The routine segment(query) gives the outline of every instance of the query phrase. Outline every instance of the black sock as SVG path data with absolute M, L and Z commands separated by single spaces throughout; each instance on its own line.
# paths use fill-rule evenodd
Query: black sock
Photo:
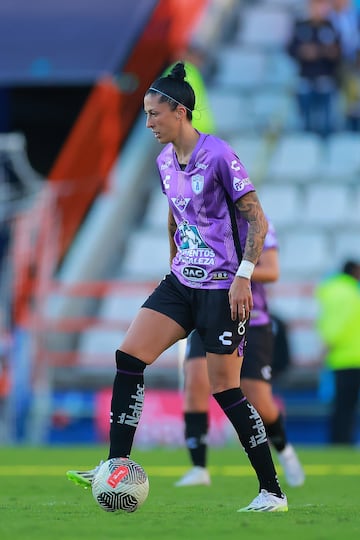
M 114 380 L 111 404 L 110 431 L 110 446 L 108 459 L 115 457 L 129 457 L 138 423 L 140 419 L 142 411 L 144 399 L 144 378 L 143 374 L 146 364 L 140 360 L 117 349 L 116 356 L 117 373 Z
M 283 416 L 280 413 L 277 419 L 272 423 L 265 426 L 269 438 L 272 444 L 277 451 L 280 452 L 284 449 L 287 444 L 287 439 L 285 429 Z
M 243 394 L 240 388 L 235 388 L 214 394 L 214 397 L 229 419 L 236 431 L 243 447 L 257 475 L 259 482 L 259 488 L 264 489 L 279 496 L 282 495 L 271 454 L 266 435 L 266 431 L 263 423 L 255 408 L 251 405 Z
M 186 445 L 189 451 L 192 462 L 194 466 L 206 467 L 207 442 L 208 420 L 208 414 L 205 412 L 187 412 L 184 414 L 185 424 L 185 435 Z

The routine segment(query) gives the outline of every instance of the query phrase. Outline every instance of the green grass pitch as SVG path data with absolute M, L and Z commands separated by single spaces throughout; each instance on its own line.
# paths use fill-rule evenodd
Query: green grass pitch
M 188 467 L 186 450 L 161 448 L 149 450 L 134 449 L 132 458 L 143 466 L 149 475 L 150 487 L 149 497 L 141 508 L 133 514 L 113 514 L 104 512 L 94 502 L 91 492 L 69 482 L 65 476 L 66 470 L 72 468 L 91 468 L 106 456 L 106 447 L 64 447 L 42 448 L 26 447 L 0 448 L 0 540 L 105 540 L 109 539 L 124 540 L 236 539 L 293 540 L 350 540 L 360 538 L 360 449 L 325 447 L 300 447 L 298 451 L 306 472 L 306 484 L 300 488 L 288 488 L 284 481 L 281 468 L 277 467 L 282 485 L 288 496 L 289 512 L 268 514 L 240 514 L 235 511 L 250 502 L 257 492 L 257 481 L 244 453 L 236 447 L 209 450 L 209 466 L 212 476 L 212 485 L 176 489 L 173 484 Z

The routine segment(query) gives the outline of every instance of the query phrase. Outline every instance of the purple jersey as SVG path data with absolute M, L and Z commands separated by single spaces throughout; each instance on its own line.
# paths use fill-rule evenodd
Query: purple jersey
M 264 283 L 253 281 L 251 283 L 253 299 L 253 310 L 251 311 L 250 326 L 257 326 L 264 325 L 270 322 L 270 317 L 268 311 L 266 297 L 266 291 Z M 278 243 L 274 227 L 268 219 L 268 230 L 263 247 L 263 251 L 274 248 L 278 250 Z
M 168 144 L 158 156 L 157 163 L 162 185 L 162 189 L 167 198 L 177 226 L 174 240 L 177 247 L 177 253 L 172 263 L 172 270 L 182 284 L 193 288 L 222 289 L 230 287 L 239 265 L 239 254 L 236 248 L 237 239 L 242 251 L 244 250 L 248 227 L 247 221 L 242 218 L 234 203 L 245 194 L 255 190 L 243 165 L 234 151 L 226 142 L 212 135 L 200 133 L 198 142 L 185 169 L 181 170 L 172 144 Z

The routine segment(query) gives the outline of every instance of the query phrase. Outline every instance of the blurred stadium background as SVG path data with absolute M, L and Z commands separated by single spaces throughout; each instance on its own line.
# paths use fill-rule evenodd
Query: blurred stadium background
M 166 226 L 166 201 L 159 189 L 154 163 L 159 147 L 145 127 L 142 105 L 143 92 L 168 64 L 180 57 L 190 43 L 208 52 L 203 69 L 219 134 L 233 145 L 249 170 L 264 207 L 277 228 L 280 244 L 281 280 L 269 289 L 271 310 L 287 324 L 291 356 L 290 368 L 275 380 L 275 390 L 285 408 L 290 439 L 300 443 L 325 443 L 330 390 L 323 382 L 323 348 L 314 327 L 317 309 L 313 289 L 325 274 L 338 268 L 346 257 L 360 257 L 360 166 L 359 135 L 344 130 L 341 121 L 342 102 L 337 103 L 339 129 L 326 140 L 301 131 L 294 95 L 297 69 L 284 50 L 294 15 L 305 7 L 302 0 L 138 0 L 135 11 L 131 0 L 64 0 L 60 3 L 37 0 L 2 0 L 0 7 L 0 305 L 2 373 L 0 443 L 88 443 L 106 440 L 109 392 L 114 372 L 114 352 L 141 302 L 168 269 L 168 246 Z M 182 345 L 169 349 L 147 373 L 148 394 L 138 444 L 182 444 L 181 395 L 181 365 Z M 213 405 L 212 443 L 221 445 L 233 436 Z

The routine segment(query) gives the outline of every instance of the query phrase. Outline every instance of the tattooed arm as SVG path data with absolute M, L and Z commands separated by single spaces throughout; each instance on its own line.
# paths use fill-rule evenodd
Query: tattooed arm
M 236 201 L 236 206 L 242 217 L 248 221 L 249 226 L 243 258 L 244 259 L 256 264 L 262 252 L 265 238 L 268 227 L 268 223 L 258 198 L 256 192 L 251 192 Z
M 268 223 L 257 196 L 256 192 L 249 192 L 236 202 L 236 206 L 243 218 L 247 220 L 249 227 L 243 256 L 243 260 L 249 261 L 255 265 L 258 261 L 263 249 L 264 242 L 268 227 Z M 250 279 L 244 277 L 236 276 L 229 290 L 229 299 L 231 314 L 233 320 L 239 319 L 244 320 L 249 318 L 250 312 L 253 307 Z
M 174 236 L 177 229 L 176 223 L 171 210 L 169 207 L 168 218 L 168 232 L 170 251 L 170 267 L 171 267 L 172 262 L 177 252 L 177 250 L 176 245 L 174 240 Z

